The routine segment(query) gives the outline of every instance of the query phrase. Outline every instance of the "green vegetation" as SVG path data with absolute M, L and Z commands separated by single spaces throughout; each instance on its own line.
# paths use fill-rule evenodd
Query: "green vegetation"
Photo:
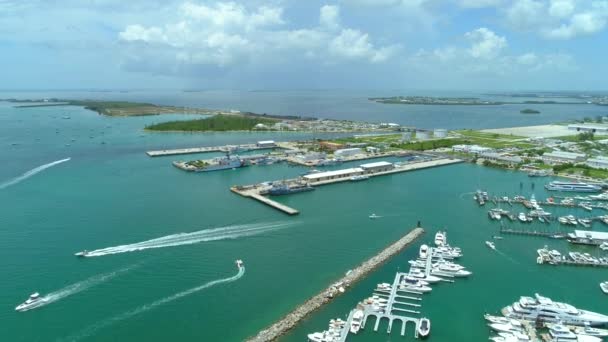
M 183 131 L 192 132 L 197 131 L 201 132 L 206 131 L 241 131 L 252 130 L 256 124 L 273 124 L 278 120 L 261 118 L 255 118 L 239 115 L 220 115 L 222 114 L 203 119 L 180 121 L 172 121 L 151 125 L 146 127 L 147 130 L 160 131 Z
M 590 132 L 585 132 L 578 134 L 577 139 L 579 141 L 583 141 L 594 140 L 594 133 Z
M 555 173 L 570 174 L 568 175 L 579 174 L 588 177 L 599 179 L 604 179 L 608 178 L 608 170 L 590 168 L 588 165 L 582 164 L 577 164 L 575 165 L 571 163 L 562 164 L 553 166 L 553 170 Z
M 490 139 L 511 140 L 523 140 L 527 137 L 511 135 L 503 134 L 491 133 L 479 131 L 468 129 L 470 130 L 460 130 L 454 131 L 462 136 L 473 138 Z
M 520 113 L 525 114 L 540 114 L 541 112 L 537 110 L 531 109 L 524 109 L 520 111 Z

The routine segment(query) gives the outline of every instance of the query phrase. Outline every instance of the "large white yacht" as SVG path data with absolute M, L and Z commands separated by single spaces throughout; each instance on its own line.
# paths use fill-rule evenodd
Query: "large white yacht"
M 602 187 L 597 185 L 592 184 L 588 184 L 580 182 L 572 182 L 554 181 L 545 185 L 545 189 L 553 191 L 559 191 L 582 192 L 600 192 L 602 189 Z
M 40 295 L 37 291 L 36 293 L 31 294 L 27 300 L 23 303 L 19 305 L 14 309 L 17 311 L 25 311 L 36 308 L 45 302 L 47 301 L 42 297 Z
M 435 234 L 435 238 L 434 242 L 437 247 L 440 247 L 445 245 L 446 243 L 446 237 L 444 232 L 439 231 Z
M 362 309 L 357 309 L 353 315 L 352 322 L 351 320 L 350 332 L 354 334 L 356 334 L 360 331 L 362 321 L 364 317 L 364 313 Z
M 516 302 L 509 306 L 503 308 L 502 312 L 506 317 L 513 318 L 531 320 L 537 320 L 548 322 L 562 322 L 563 324 L 582 325 L 588 324 L 594 326 L 608 324 L 608 316 L 593 312 L 584 310 L 580 310 L 569 304 L 553 301 L 549 298 L 536 294 L 534 298 L 523 296 Z

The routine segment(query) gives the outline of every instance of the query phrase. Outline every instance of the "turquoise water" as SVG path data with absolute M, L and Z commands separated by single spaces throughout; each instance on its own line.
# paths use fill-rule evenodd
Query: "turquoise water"
M 271 138 L 276 140 L 304 138 L 308 135 L 246 134 L 155 134 L 142 132 L 141 128 L 164 117 L 109 118 L 75 107 L 15 109 L 0 102 L 0 184 L 44 164 L 70 157 L 69 161 L 54 166 L 0 191 L 0 275 L 0 327 L 5 341 L 203 340 L 208 341 L 239 341 L 254 334 L 409 230 L 419 219 L 429 231 L 426 237 L 309 319 L 282 340 L 303 341 L 307 333 L 324 330 L 330 317 L 344 317 L 356 302 L 370 295 L 376 283 L 392 280 L 395 270 L 404 269 L 422 241 L 431 241 L 435 230 L 446 228 L 451 243 L 462 247 L 465 255 L 460 262 L 474 272 L 472 278 L 438 286 L 423 301 L 423 313 L 433 320 L 433 341 L 468 341 L 486 339 L 489 334 L 481 318 L 484 312 L 494 312 L 523 295 L 539 292 L 590 309 L 606 312 L 606 298 L 597 285 L 608 276 L 605 270 L 540 266 L 535 264 L 536 250 L 546 244 L 565 252 L 567 242 L 511 236 L 497 242 L 498 253 L 490 251 L 484 244 L 499 228 L 472 200 L 472 191 L 481 187 L 500 195 L 531 194 L 531 180 L 521 174 L 463 164 L 377 178 L 364 182 L 332 185 L 279 200 L 302 211 L 298 217 L 289 217 L 253 201 L 236 196 L 228 190 L 229 186 L 297 176 L 306 169 L 284 165 L 261 166 L 198 175 L 182 172 L 169 165 L 174 158 L 148 158 L 143 152 L 150 149 L 242 143 Z M 189 233 L 223 227 L 235 230 L 260 227 L 260 234 L 186 245 L 129 252 L 79 260 L 73 252 L 130 244 L 180 233 Z M 13 309 L 35 290 L 44 295 L 64 289 L 59 294 L 74 293 L 38 309 L 18 314 Z M 395 328 L 393 335 L 367 330 L 352 341 L 401 340 Z M 238 280 L 234 259 L 244 259 L 247 272 Z M 534 178 L 536 197 L 543 198 L 542 180 Z M 372 212 L 385 217 L 373 221 L 366 218 Z

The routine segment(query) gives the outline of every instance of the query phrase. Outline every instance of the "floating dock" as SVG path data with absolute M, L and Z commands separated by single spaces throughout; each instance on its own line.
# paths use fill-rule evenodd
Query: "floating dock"
M 273 341 L 280 337 L 293 328 L 302 320 L 319 308 L 328 303 L 342 293 L 337 289 L 335 284 L 343 284 L 347 287 L 364 278 L 364 277 L 417 240 L 424 232 L 424 228 L 416 227 L 400 239 L 386 248 L 376 255 L 366 261 L 356 268 L 350 271 L 343 277 L 329 287 L 307 301 L 288 314 L 283 318 L 269 327 L 261 331 L 255 336 L 248 339 L 247 342 L 254 342 Z

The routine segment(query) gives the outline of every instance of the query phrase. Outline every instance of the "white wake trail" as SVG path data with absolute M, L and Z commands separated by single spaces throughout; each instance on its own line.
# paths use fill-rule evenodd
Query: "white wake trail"
M 0 190 L 16 184 L 37 174 L 49 168 L 54 166 L 71 160 L 71 158 L 65 158 L 67 159 L 58 160 L 38 167 L 26 172 L 22 175 L 0 184 Z
M 239 268 L 239 270 L 237 274 L 231 277 L 215 280 L 170 296 L 153 302 L 139 307 L 135 309 L 116 316 L 100 322 L 93 325 L 72 336 L 67 338 L 68 341 L 77 341 L 92 336 L 97 331 L 118 322 L 128 319 L 132 317 L 173 301 L 200 291 L 217 285 L 236 281 L 242 277 L 245 273 L 245 266 Z
M 39 303 L 29 309 L 22 311 L 26 311 L 42 307 L 83 291 L 100 284 L 130 270 L 138 266 L 139 265 L 132 265 L 115 271 L 94 276 L 79 282 L 67 286 L 59 290 L 50 293 L 40 298 Z
M 145 250 L 146 249 L 161 248 L 192 244 L 203 242 L 237 238 L 255 235 L 285 228 L 294 224 L 291 222 L 276 222 L 272 223 L 266 223 L 242 225 L 231 226 L 213 229 L 209 229 L 188 233 L 184 233 L 174 234 L 137 243 L 116 246 L 99 249 L 87 252 L 86 257 L 95 257 L 123 253 Z

